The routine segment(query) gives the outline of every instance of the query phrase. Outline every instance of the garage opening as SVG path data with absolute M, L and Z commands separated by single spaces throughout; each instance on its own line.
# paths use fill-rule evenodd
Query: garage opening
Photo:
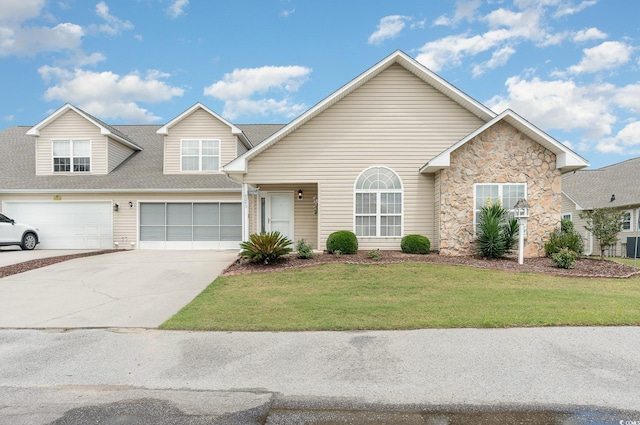
M 110 201 L 80 202 L 44 202 L 40 201 L 32 202 L 12 202 L 4 203 L 3 209 L 6 215 L 19 222 L 30 224 L 39 229 L 40 243 L 36 249 L 111 249 L 113 244 L 112 205 Z
M 241 203 L 209 202 L 146 202 L 140 204 L 139 248 L 144 249 L 239 249 L 239 245 L 242 239 L 242 212 Z

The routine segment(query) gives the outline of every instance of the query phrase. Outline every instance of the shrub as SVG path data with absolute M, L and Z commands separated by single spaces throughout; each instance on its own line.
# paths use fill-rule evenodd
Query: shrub
M 251 234 L 249 242 L 243 242 L 239 245 L 242 249 L 240 255 L 257 263 L 269 264 L 279 257 L 289 253 L 293 250 L 288 246 L 293 243 L 285 236 L 276 231 L 262 234 Z
M 546 256 L 550 257 L 554 254 L 559 252 L 562 248 L 567 248 L 575 253 L 579 256 L 584 253 L 584 243 L 580 234 L 575 231 L 571 220 L 566 219 L 561 221 L 561 225 L 560 228 L 556 228 L 549 236 L 549 242 L 545 243 L 544 247 Z
M 338 231 L 331 233 L 327 239 L 326 245 L 328 253 L 333 253 L 338 250 L 343 254 L 356 254 L 358 250 L 358 241 L 356 236 L 353 232 L 344 230 L 342 231 Z
M 372 250 L 367 253 L 368 258 L 372 259 L 374 261 L 378 261 L 382 259 L 382 254 L 380 250 L 378 249 L 374 250 Z
M 569 269 L 573 267 L 577 259 L 578 255 L 573 251 L 567 248 L 563 248 L 557 252 L 551 255 L 552 260 L 556 266 L 560 268 Z
M 430 249 L 430 240 L 425 236 L 414 234 L 404 236 L 401 241 L 401 248 L 402 252 L 412 254 L 425 254 L 429 253 Z
M 304 259 L 309 259 L 313 258 L 313 250 L 311 246 L 303 239 L 303 240 L 298 241 L 296 246 L 297 254 L 297 258 Z
M 484 206 L 481 210 L 477 230 L 477 243 L 476 247 L 478 252 L 482 257 L 489 258 L 500 258 L 513 250 L 517 243 L 517 237 L 519 228 L 516 218 L 509 219 L 507 211 L 499 203 L 495 203 Z

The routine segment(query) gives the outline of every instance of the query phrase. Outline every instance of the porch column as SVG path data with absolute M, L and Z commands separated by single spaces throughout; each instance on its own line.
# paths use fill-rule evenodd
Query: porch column
M 248 196 L 249 192 L 249 187 L 247 183 L 243 183 L 242 186 L 242 241 L 249 241 L 249 200 Z

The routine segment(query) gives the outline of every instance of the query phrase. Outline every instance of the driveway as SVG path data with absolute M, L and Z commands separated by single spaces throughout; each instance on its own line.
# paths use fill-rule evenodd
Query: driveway
M 188 251 L 165 251 L 131 250 L 80 258 L 25 272 L 0 279 L 0 328 L 66 328 L 89 327 L 157 327 L 189 302 L 217 277 L 220 272 L 236 258 L 237 251 L 216 251 L 210 250 Z M 54 251 L 55 255 L 63 255 L 58 251 Z

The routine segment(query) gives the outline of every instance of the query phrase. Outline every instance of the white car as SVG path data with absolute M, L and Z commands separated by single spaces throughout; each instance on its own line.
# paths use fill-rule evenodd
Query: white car
M 2 214 L 0 214 L 0 246 L 19 245 L 24 250 L 33 250 L 39 242 L 38 228 L 25 224 L 18 223 Z

